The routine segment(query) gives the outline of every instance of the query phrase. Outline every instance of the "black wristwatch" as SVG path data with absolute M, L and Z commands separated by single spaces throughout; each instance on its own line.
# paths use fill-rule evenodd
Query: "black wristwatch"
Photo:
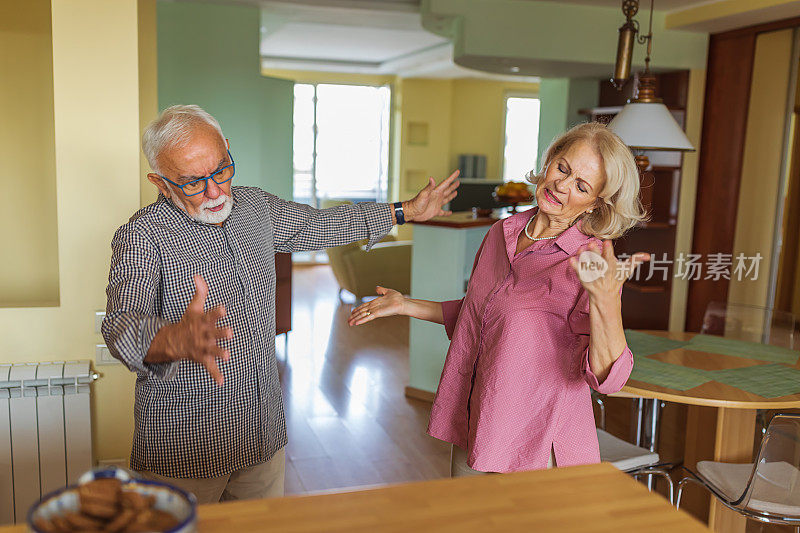
M 405 219 L 402 204 L 402 202 L 395 202 L 393 205 L 397 225 L 402 225 L 405 223 Z

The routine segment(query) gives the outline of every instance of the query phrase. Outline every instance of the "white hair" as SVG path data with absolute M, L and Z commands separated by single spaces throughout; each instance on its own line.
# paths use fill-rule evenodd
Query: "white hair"
M 217 120 L 211 115 L 197 105 L 173 105 L 163 110 L 157 119 L 150 123 L 145 130 L 142 137 L 142 149 L 152 170 L 157 173 L 161 172 L 158 166 L 158 158 L 165 149 L 185 146 L 189 142 L 191 131 L 199 125 L 208 125 L 218 132 L 223 141 L 225 137 Z
M 601 200 L 594 209 L 592 214 L 585 214 L 580 217 L 583 221 L 581 229 L 584 233 L 602 239 L 618 239 L 638 223 L 650 218 L 644 210 L 639 197 L 640 187 L 640 178 L 633 154 L 621 139 L 604 125 L 596 122 L 590 122 L 575 126 L 554 140 L 545 153 L 543 165 L 539 174 L 529 174 L 529 180 L 536 185 L 544 179 L 549 164 L 576 143 L 580 141 L 588 143 L 602 159 L 604 167 L 604 185 L 598 196 Z

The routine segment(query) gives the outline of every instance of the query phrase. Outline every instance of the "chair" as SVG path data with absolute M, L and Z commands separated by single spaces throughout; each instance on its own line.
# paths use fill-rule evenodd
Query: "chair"
M 668 491 L 668 498 L 671 504 L 674 500 L 674 485 L 671 477 L 665 467 L 670 466 L 660 462 L 660 458 L 658 453 L 633 444 L 617 437 L 605 431 L 605 405 L 600 395 L 592 390 L 592 397 L 600 409 L 600 426 L 597 430 L 601 461 L 610 463 L 620 470 L 636 478 L 641 475 L 655 475 L 663 477 L 667 481 Z
M 375 295 L 375 287 L 379 285 L 394 289 L 403 294 L 410 294 L 412 241 L 397 241 L 393 236 L 389 235 L 367 252 L 365 248 L 366 241 L 355 242 L 350 244 L 326 249 L 332 271 L 340 287 L 339 295 L 340 299 L 343 290 L 350 292 L 356 297 L 357 302 L 361 302 L 366 297 Z M 322 202 L 322 207 L 327 208 L 351 203 L 345 201 L 327 200 Z
M 679 482 L 676 504 L 679 508 L 685 484 L 691 482 L 705 487 L 725 506 L 749 518 L 763 522 L 795 526 L 795 531 L 800 531 L 800 439 L 800 414 L 777 414 L 771 420 L 761 443 L 756 462 L 748 464 L 737 464 L 707 461 L 697 462 L 696 471 L 683 467 L 690 474 Z
M 800 346 L 800 341 L 798 327 L 800 323 L 797 316 L 791 313 L 777 310 L 770 308 L 751 305 L 713 301 L 708 304 L 705 312 L 701 329 L 701 333 L 721 336 L 745 341 L 754 342 L 794 349 Z
M 800 348 L 800 319 L 794 314 L 770 308 L 753 305 L 713 301 L 708 304 L 705 312 L 700 333 L 720 336 L 745 341 L 767 344 L 792 349 Z M 767 410 L 757 410 L 757 421 L 763 435 L 766 430 Z

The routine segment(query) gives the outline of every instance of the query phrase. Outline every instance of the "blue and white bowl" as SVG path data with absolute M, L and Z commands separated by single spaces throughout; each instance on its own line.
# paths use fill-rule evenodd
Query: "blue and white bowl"
M 162 482 L 150 480 L 138 479 L 125 469 L 113 468 L 107 468 L 90 471 L 80 477 L 79 484 L 102 478 L 116 478 L 122 481 L 124 490 L 137 492 L 155 497 L 154 508 L 170 513 L 179 521 L 178 526 L 163 533 L 196 533 L 196 500 L 193 495 L 181 489 Z M 29 510 L 27 519 L 29 530 L 33 533 L 43 533 L 34 526 L 34 521 L 40 518 L 49 519 L 55 516 L 69 512 L 77 512 L 80 506 L 79 495 L 77 489 L 78 485 L 72 485 L 46 495 Z

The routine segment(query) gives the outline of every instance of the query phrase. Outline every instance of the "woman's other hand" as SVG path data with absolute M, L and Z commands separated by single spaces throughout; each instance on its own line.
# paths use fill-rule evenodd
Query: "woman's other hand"
M 380 317 L 385 317 L 404 314 L 404 307 L 407 299 L 398 291 L 378 286 L 376 290 L 378 297 L 353 309 L 347 322 L 351 326 L 360 325 Z
M 570 259 L 570 263 L 577 273 L 582 284 L 591 297 L 603 299 L 611 297 L 618 298 L 623 285 L 641 263 L 649 261 L 650 254 L 642 252 L 637 253 L 623 261 L 619 261 L 614 254 L 612 243 L 606 239 L 601 247 L 592 242 L 579 248 L 575 256 Z M 581 254 L 587 251 L 599 255 L 608 267 L 603 270 L 603 263 L 597 257 L 595 261 L 585 261 L 581 263 Z

